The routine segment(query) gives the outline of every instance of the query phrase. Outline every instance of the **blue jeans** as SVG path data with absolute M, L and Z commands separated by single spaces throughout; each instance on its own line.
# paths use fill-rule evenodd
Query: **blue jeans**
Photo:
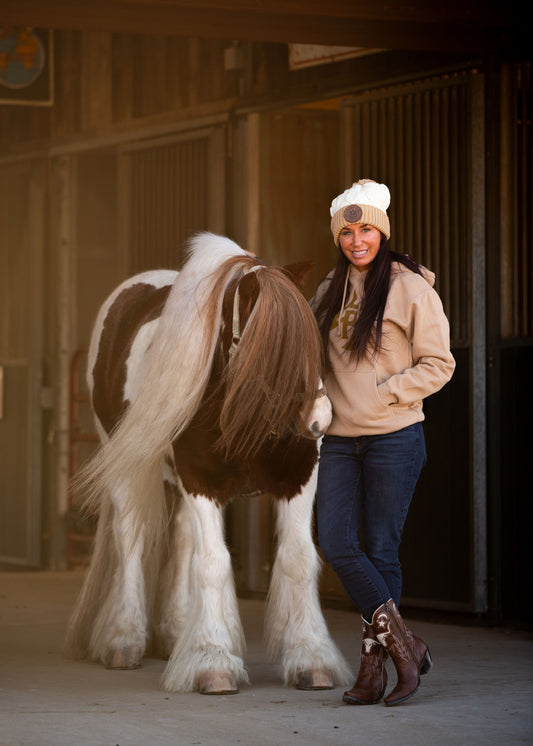
M 367 621 L 371 621 L 374 611 L 391 598 L 399 607 L 402 585 L 401 567 L 398 554 L 402 531 L 415 487 L 426 458 L 425 440 L 421 422 L 385 435 L 350 437 L 326 435 L 321 445 L 317 492 L 317 519 L 319 544 L 325 559 L 332 565 L 348 595 Z M 359 542 L 359 529 L 363 529 L 364 551 Z

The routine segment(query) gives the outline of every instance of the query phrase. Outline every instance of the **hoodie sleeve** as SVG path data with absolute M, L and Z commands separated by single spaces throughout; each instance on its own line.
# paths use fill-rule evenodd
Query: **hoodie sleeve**
M 455 361 L 450 351 L 450 341 L 449 324 L 443 309 L 442 303 L 437 293 L 431 287 L 427 287 L 406 303 L 401 303 L 402 311 L 396 316 L 395 321 L 403 330 L 411 346 L 413 365 L 402 372 L 391 376 L 378 387 L 381 399 L 388 404 L 398 404 L 409 405 L 438 391 L 451 379 L 455 366 Z

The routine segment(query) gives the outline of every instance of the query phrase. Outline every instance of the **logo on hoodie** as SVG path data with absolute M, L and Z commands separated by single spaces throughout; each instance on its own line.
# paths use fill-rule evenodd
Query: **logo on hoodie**
M 354 292 L 348 303 L 344 306 L 334 318 L 331 327 L 332 331 L 336 330 L 338 337 L 346 341 L 341 347 L 345 350 L 352 330 L 357 320 L 360 303 L 360 300 L 357 295 L 357 293 L 354 289 Z

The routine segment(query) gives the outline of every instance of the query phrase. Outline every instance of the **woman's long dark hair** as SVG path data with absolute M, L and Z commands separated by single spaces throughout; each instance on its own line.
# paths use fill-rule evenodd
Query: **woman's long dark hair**
M 350 361 L 360 361 L 367 350 L 372 354 L 378 354 L 382 345 L 382 323 L 389 290 L 392 260 L 399 262 L 415 273 L 422 274 L 417 262 L 409 256 L 390 251 L 387 238 L 382 234 L 379 250 L 366 275 L 364 286 L 364 295 L 360 306 L 359 313 L 346 347 L 350 354 Z M 331 279 L 315 311 L 325 350 L 327 350 L 332 322 L 341 309 L 345 281 L 350 265 L 349 259 L 340 250 L 338 261 Z

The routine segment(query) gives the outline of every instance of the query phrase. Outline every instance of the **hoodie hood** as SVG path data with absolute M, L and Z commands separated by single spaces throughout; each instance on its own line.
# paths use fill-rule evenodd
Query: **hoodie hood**
M 436 276 L 434 272 L 422 265 L 419 265 L 420 272 L 428 284 L 432 287 L 434 287 L 436 279 Z M 397 261 L 393 261 L 391 267 L 391 276 L 402 272 L 411 271 L 404 265 Z

